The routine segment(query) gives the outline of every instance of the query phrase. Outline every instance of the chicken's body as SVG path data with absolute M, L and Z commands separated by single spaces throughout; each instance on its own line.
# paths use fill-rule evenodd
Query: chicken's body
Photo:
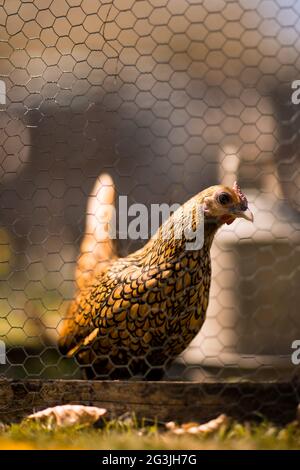
M 182 208 L 180 218 L 193 211 L 193 226 L 199 224 L 204 216 L 204 244 L 197 250 L 186 250 L 186 237 L 165 239 L 163 233 L 174 228 L 174 215 L 159 229 L 158 234 L 147 243 L 144 248 L 125 258 L 114 259 L 104 264 L 102 270 L 81 289 L 71 306 L 61 336 L 61 346 L 69 356 L 75 355 L 82 364 L 90 366 L 90 376 L 110 378 L 121 378 L 139 375 L 148 378 L 157 378 L 156 372 L 160 373 L 168 363 L 184 350 L 202 327 L 208 304 L 211 275 L 210 249 L 216 231 L 224 221 L 211 217 L 207 217 L 195 211 L 195 202 L 200 205 L 220 187 L 213 187 L 189 200 Z M 187 220 L 180 220 L 185 225 Z

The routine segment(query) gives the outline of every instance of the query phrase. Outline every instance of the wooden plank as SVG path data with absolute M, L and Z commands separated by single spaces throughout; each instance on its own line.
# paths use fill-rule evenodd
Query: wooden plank
M 276 422 L 287 422 L 293 420 L 295 416 L 300 394 L 300 383 L 276 383 L 272 382 L 254 383 L 249 382 L 231 383 L 168 382 L 116 381 L 55 380 L 18 380 L 0 379 L 0 421 L 6 422 L 17 421 L 32 412 L 56 405 L 70 403 L 76 403 L 99 406 L 107 408 L 110 416 L 118 416 L 126 412 L 133 412 L 139 417 L 168 421 L 207 420 L 221 413 L 225 413 L 231 416 L 239 418 L 247 418 L 256 416 L 260 414 Z

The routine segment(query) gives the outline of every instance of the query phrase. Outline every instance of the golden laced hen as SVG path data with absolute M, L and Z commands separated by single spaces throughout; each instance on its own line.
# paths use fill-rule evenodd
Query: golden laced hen
M 211 276 L 210 250 L 216 231 L 225 223 L 230 224 L 238 217 L 253 221 L 253 216 L 248 208 L 247 199 L 235 182 L 233 189 L 221 185 L 207 188 L 192 198 L 170 216 L 143 248 L 125 258 L 117 258 L 111 239 L 103 237 L 103 227 L 111 221 L 108 209 L 114 201 L 114 189 L 112 181 L 108 175 L 102 175 L 88 203 L 86 232 L 82 245 L 76 273 L 78 290 L 75 300 L 71 303 L 67 317 L 63 323 L 60 338 L 60 350 L 68 356 L 75 356 L 84 367 L 88 378 L 128 378 L 132 376 L 141 376 L 148 379 L 160 378 L 165 367 L 186 348 L 202 327 L 208 305 Z M 184 231 L 180 237 L 174 237 L 176 226 L 187 227 L 190 220 L 193 232 L 203 226 L 204 243 L 195 249 L 187 249 L 187 238 Z

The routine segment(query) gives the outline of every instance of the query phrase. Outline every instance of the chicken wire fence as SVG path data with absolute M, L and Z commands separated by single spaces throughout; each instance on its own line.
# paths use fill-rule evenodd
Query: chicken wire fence
M 299 243 L 300 237 L 299 112 L 296 80 L 300 78 L 300 0 L 239 1 L 207 0 L 37 0 L 33 1 L 3 0 L 0 9 L 1 188 L 0 193 L 0 335 L 2 347 L 0 374 L 6 377 L 81 378 L 81 367 L 76 359 L 66 358 L 57 348 L 59 326 L 74 295 L 74 273 L 85 224 L 88 197 L 99 175 L 104 172 L 112 176 L 118 195 L 127 195 L 129 205 L 137 202 L 145 204 L 182 203 L 203 189 L 219 182 L 231 185 L 236 178 L 247 196 L 255 218 L 253 225 L 241 220 L 220 229 L 212 249 L 212 283 L 207 318 L 201 331 L 186 350 L 164 371 L 167 379 L 199 380 L 290 379 L 298 375 L 296 340 L 300 339 L 300 300 Z M 117 240 L 120 252 L 124 256 L 143 246 L 146 240 Z

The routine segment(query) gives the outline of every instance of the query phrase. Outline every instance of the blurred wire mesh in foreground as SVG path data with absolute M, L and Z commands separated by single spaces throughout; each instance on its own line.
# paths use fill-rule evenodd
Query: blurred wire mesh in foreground
M 237 177 L 256 212 L 256 221 L 252 230 L 240 223 L 220 232 L 213 254 L 213 283 L 207 321 L 201 333 L 170 372 L 172 376 L 191 379 L 241 377 L 278 379 L 297 375 L 297 368 L 291 364 L 291 342 L 300 337 L 299 208 L 299 108 L 291 102 L 291 83 L 300 77 L 299 41 L 300 1 L 232 1 L 214 0 L 199 2 L 180 0 L 104 1 L 88 0 L 39 0 L 28 2 L 8 0 L 0 8 L 0 76 L 7 88 L 6 104 L 0 106 L 0 160 L 0 337 L 8 347 L 8 363 L 0 372 L 9 376 L 78 377 L 78 365 L 61 357 L 56 348 L 57 328 L 74 291 L 74 269 L 84 225 L 87 197 L 101 171 L 109 172 L 115 181 L 118 193 L 128 195 L 130 203 L 183 202 L 207 186 L 223 181 L 229 184 Z M 138 248 L 143 242 L 126 240 L 119 242 L 123 255 Z

